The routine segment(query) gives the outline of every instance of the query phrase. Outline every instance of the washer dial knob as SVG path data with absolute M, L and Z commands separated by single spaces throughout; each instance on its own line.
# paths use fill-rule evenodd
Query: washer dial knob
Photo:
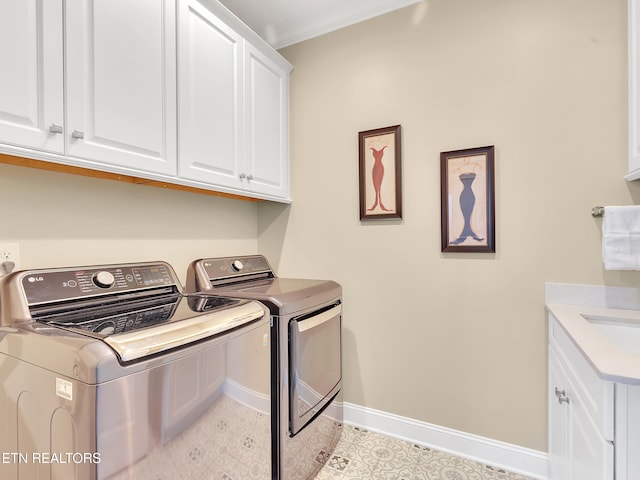
M 107 271 L 101 271 L 93 276 L 93 281 L 95 285 L 101 288 L 110 288 L 115 282 L 115 278 L 113 274 Z
M 231 265 L 233 270 L 236 272 L 240 272 L 244 267 L 243 263 L 239 260 L 234 260 Z
M 94 332 L 107 335 L 113 334 L 115 331 L 116 326 L 115 322 L 111 321 L 107 321 L 100 324 L 95 328 L 93 329 L 93 333 Z

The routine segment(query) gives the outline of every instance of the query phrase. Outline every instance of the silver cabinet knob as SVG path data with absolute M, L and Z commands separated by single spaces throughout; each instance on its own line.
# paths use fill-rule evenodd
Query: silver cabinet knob
M 561 405 L 564 403 L 569 403 L 569 399 L 567 395 L 565 390 L 559 390 L 556 386 L 555 388 L 555 394 L 558 399 L 559 404 Z
M 246 178 L 246 174 L 244 173 L 240 173 L 239 176 L 240 179 L 242 179 Z
M 58 124 L 52 123 L 49 128 L 49 131 L 52 133 L 59 134 L 63 133 L 63 128 L 62 126 Z
M 77 139 L 84 139 L 84 132 L 76 130 L 73 130 L 72 135 L 71 133 L 72 138 Z
M 249 180 L 250 181 L 254 179 L 254 176 L 250 174 L 247 176 L 248 181 Z

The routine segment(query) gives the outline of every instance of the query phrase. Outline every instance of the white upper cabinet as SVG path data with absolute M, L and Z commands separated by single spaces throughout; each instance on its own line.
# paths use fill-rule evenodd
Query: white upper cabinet
M 219 4 L 203 0 L 179 0 L 178 15 L 178 84 L 179 176 L 193 181 L 214 184 L 224 191 L 233 191 L 263 198 L 288 200 L 288 84 L 291 65 L 250 31 Z
M 289 72 L 285 71 L 268 57 L 247 43 L 245 68 L 246 76 L 245 98 L 246 102 L 245 118 L 248 150 L 246 154 L 245 167 L 248 187 L 256 192 L 284 197 L 288 195 L 288 86 Z
M 244 142 L 242 124 L 242 70 L 243 38 L 230 28 L 199 2 L 191 0 L 180 0 L 178 13 L 179 83 L 179 176 L 195 181 L 216 184 L 242 189 L 240 163 L 243 156 L 242 147 Z
M 176 174 L 176 155 L 175 4 L 173 0 L 68 0 L 63 4 L 62 0 L 1 0 L 0 5 L 0 60 L 4 68 L 0 80 L 0 143 L 64 155 L 53 159 L 62 163 L 85 166 L 107 165 L 119 167 L 127 172 L 147 171 L 164 174 Z M 8 152 L 29 156 L 27 151 Z
M 62 133 L 64 113 L 63 106 L 63 16 L 62 0 L 1 0 L 0 5 L 0 63 L 2 70 L 0 77 L 0 141 L 15 146 L 60 153 L 64 152 L 64 137 Z
M 67 120 L 66 125 L 67 155 L 132 169 L 171 174 L 176 174 L 176 90 L 175 67 L 176 58 L 175 41 L 175 2 L 170 0 L 66 0 L 66 68 Z
M 628 0 L 628 130 L 629 152 L 629 173 L 625 178 L 628 180 L 635 180 L 640 179 L 640 62 L 640 0 Z
M 138 177 L 156 181 L 283 202 L 289 202 L 288 116 L 289 63 L 216 0 L 0 0 L 0 153 Z

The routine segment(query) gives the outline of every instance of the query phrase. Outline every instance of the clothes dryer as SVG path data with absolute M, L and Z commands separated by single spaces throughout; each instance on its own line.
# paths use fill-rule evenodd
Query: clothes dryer
M 214 293 L 219 296 L 257 300 L 269 307 L 272 323 L 272 351 L 272 410 L 273 432 L 276 438 L 273 467 L 280 480 L 297 480 L 313 478 L 329 458 L 342 432 L 343 411 L 342 400 L 342 362 L 341 347 L 342 291 L 340 284 L 330 280 L 283 278 L 277 276 L 263 255 L 201 259 L 190 263 L 187 274 L 187 291 Z

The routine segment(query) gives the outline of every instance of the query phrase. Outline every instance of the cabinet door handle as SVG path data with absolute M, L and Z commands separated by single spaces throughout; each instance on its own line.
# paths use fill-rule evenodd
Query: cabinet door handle
M 84 132 L 76 130 L 73 130 L 72 135 L 71 133 L 72 138 L 77 139 L 84 139 Z
M 239 176 L 240 179 L 242 179 L 246 178 L 246 174 L 244 173 L 240 173 Z
M 564 403 L 569 403 L 569 399 L 567 395 L 565 390 L 559 390 L 556 386 L 555 388 L 555 394 L 558 399 L 559 404 L 561 405 Z
M 254 176 L 250 174 L 247 176 L 248 181 L 249 180 L 250 181 L 254 179 Z
M 59 134 L 63 133 L 63 128 L 62 126 L 58 124 L 52 123 L 49 128 L 49 131 L 52 133 Z

